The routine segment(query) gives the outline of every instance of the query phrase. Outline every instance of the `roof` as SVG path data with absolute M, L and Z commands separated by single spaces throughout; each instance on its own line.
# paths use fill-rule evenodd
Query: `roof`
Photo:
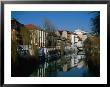
M 68 31 L 67 30 L 67 34 L 72 34 L 72 32 Z
M 76 29 L 75 32 L 77 32 L 88 33 L 80 29 Z
M 36 27 L 32 24 L 28 24 L 26 25 L 25 26 L 25 27 L 31 29 Z
M 35 29 L 45 31 L 43 29 L 39 28 L 40 27 L 33 25 L 35 24 L 27 24 L 23 26 L 27 27 L 25 28 L 31 29 Z

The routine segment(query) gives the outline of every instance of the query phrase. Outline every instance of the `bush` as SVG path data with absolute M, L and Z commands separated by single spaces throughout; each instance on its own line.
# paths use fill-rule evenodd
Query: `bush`
M 86 58 L 86 62 L 88 66 L 89 70 L 90 71 L 92 76 L 100 76 L 100 38 L 97 36 L 91 36 L 87 38 L 84 43 L 84 48 L 86 55 L 85 54 Z

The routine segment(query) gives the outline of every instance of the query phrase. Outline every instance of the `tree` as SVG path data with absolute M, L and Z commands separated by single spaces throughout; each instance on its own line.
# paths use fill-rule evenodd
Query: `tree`
M 87 38 L 84 42 L 84 49 L 86 56 L 86 62 L 92 75 L 95 76 L 100 76 L 100 38 L 94 35 L 95 36 L 91 36 Z
M 92 12 L 94 15 L 93 19 L 92 17 L 91 20 L 91 24 L 93 33 L 97 34 L 95 35 L 100 35 L 100 11 L 96 11 L 98 12 Z
M 23 45 L 28 45 L 28 49 L 30 45 L 32 52 L 33 56 L 34 54 L 37 58 L 38 54 L 38 42 L 39 44 L 38 40 L 39 38 L 38 37 L 38 33 L 40 32 L 38 32 L 40 28 L 41 27 L 37 27 L 33 25 L 33 27 L 31 28 L 22 27 L 21 32 L 23 43 Z
M 93 16 L 95 17 L 91 18 L 91 25 L 92 33 L 94 33 L 87 37 L 87 38 L 84 42 L 84 48 L 86 60 L 86 62 L 88 66 L 90 73 L 91 71 L 92 76 L 100 76 L 100 12 L 98 11 L 94 12 L 90 12 L 95 15 Z
M 11 40 L 11 55 L 12 63 L 16 63 L 17 61 L 17 50 L 16 52 L 17 48 L 17 41 L 15 40 L 16 41 Z
M 28 28 L 24 27 L 21 28 L 21 32 L 20 32 L 22 37 L 23 45 L 28 45 L 29 46 L 31 42 L 30 41 L 30 34 L 32 33 L 30 33 Z
M 46 38 L 46 46 L 48 47 L 52 47 L 56 46 L 57 40 L 57 36 L 56 38 L 57 35 L 55 33 L 56 29 L 54 25 L 47 19 L 45 19 L 44 22 L 44 28 L 47 33 Z

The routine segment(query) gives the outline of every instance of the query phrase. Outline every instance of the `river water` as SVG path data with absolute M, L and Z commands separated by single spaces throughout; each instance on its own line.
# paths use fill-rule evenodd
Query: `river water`
M 62 70 L 58 70 L 53 72 L 48 76 L 53 77 L 85 77 L 89 76 L 89 73 L 87 65 L 86 65 L 84 60 L 83 59 L 79 59 L 81 60 L 77 62 L 76 65 L 74 63 L 73 65 L 72 58 L 70 62 L 69 61 L 70 65 L 70 67 L 68 63 L 64 64 L 62 68 Z
M 60 71 L 51 73 L 50 77 L 51 76 L 52 76 L 55 77 L 53 76 L 58 77 L 84 77 L 89 76 L 88 69 L 89 68 L 85 65 L 79 65 L 75 67 L 74 67 L 69 70 L 65 71 Z M 82 60 L 82 62 L 83 62 L 83 61 Z
M 31 76 L 44 77 L 86 77 L 90 76 L 87 65 L 85 63 L 84 58 L 85 60 L 85 55 L 81 54 L 77 54 L 73 53 L 71 54 L 65 55 L 61 58 L 56 59 L 58 60 L 47 61 L 43 64 L 40 65 L 39 68 L 34 71 L 35 72 L 31 74 Z

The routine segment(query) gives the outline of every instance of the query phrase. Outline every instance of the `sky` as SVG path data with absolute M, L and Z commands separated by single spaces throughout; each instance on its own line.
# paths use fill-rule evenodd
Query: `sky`
M 37 26 L 43 27 L 44 23 L 44 20 L 47 19 L 59 30 L 64 30 L 73 31 L 77 29 L 79 29 L 83 30 L 87 32 L 90 32 L 91 30 L 91 18 L 95 17 L 94 16 L 91 12 L 92 11 L 12 11 L 11 14 L 11 18 L 13 18 L 17 19 L 20 23 L 25 24 L 33 24 Z

